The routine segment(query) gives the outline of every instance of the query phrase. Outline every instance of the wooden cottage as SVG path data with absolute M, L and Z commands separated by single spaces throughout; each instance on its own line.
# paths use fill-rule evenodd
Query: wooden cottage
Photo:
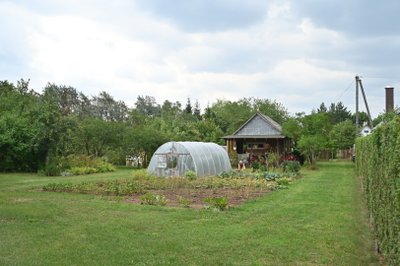
M 282 126 L 269 117 L 260 113 L 255 113 L 253 116 L 231 135 L 223 137 L 226 144 L 228 153 L 237 153 L 240 157 L 249 158 L 263 156 L 268 156 L 268 154 L 272 152 L 280 155 L 284 155 L 291 152 L 292 144 L 292 139 L 285 137 L 282 133 Z

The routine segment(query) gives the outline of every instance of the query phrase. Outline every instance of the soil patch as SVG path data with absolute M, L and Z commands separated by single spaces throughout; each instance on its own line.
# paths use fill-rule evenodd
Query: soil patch
M 228 206 L 236 206 L 241 204 L 249 200 L 257 198 L 263 196 L 270 191 L 267 189 L 262 189 L 256 188 L 251 189 L 247 188 L 241 189 L 213 188 L 215 189 L 198 189 L 178 188 L 180 189 L 160 190 L 147 190 L 154 195 L 163 195 L 167 200 L 166 206 L 177 207 L 183 207 L 183 204 L 181 203 L 182 199 L 189 202 L 189 208 L 202 208 L 207 205 L 204 201 L 205 198 L 215 198 L 226 197 L 228 200 Z M 128 201 L 133 203 L 140 204 L 141 202 L 140 197 L 144 194 L 134 194 L 128 198 Z

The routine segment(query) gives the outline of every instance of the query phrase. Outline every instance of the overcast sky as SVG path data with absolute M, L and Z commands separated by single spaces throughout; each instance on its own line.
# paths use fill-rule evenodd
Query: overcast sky
M 160 104 L 166 99 L 185 103 L 189 96 L 193 101 L 198 100 L 203 108 L 219 99 L 234 100 L 244 97 L 268 98 L 280 102 L 292 113 L 303 111 L 308 113 L 322 102 L 328 103 L 342 101 L 349 109 L 354 110 L 355 94 L 354 76 L 361 75 L 373 117 L 384 110 L 384 87 L 390 85 L 395 87 L 395 105 L 400 105 L 400 0 L 371 1 L 351 0 L 346 1 L 328 0 L 303 0 L 281 1 L 251 0 L 43 0 L 0 0 L 0 79 L 15 82 L 21 78 L 31 80 L 31 87 L 40 92 L 48 82 L 72 86 L 88 95 L 97 95 L 102 89 L 133 107 L 138 95 L 153 95 Z

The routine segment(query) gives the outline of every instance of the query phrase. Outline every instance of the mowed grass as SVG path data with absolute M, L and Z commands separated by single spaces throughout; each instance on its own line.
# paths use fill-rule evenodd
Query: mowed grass
M 225 212 L 216 212 L 205 210 L 137 205 L 128 203 L 122 198 L 38 191 L 41 186 L 50 182 L 76 182 L 130 177 L 133 171 L 120 169 L 115 173 L 73 177 L 61 177 L 51 178 L 28 174 L 0 174 L 0 265 L 378 265 L 379 261 L 373 252 L 372 234 L 367 225 L 366 216 L 358 181 L 353 174 L 353 164 L 345 162 L 319 164 L 319 171 L 303 171 L 305 177 L 294 182 L 289 189 L 276 191 Z

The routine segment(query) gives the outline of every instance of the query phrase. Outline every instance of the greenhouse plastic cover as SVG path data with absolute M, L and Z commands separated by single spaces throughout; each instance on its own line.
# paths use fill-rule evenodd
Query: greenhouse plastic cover
M 232 170 L 227 152 L 224 148 L 214 143 L 196 142 L 168 142 L 159 147 L 153 156 L 148 167 L 148 171 L 157 175 L 166 177 L 171 176 L 184 176 L 186 172 L 191 171 L 195 172 L 198 177 L 217 175 L 223 172 L 227 172 Z

